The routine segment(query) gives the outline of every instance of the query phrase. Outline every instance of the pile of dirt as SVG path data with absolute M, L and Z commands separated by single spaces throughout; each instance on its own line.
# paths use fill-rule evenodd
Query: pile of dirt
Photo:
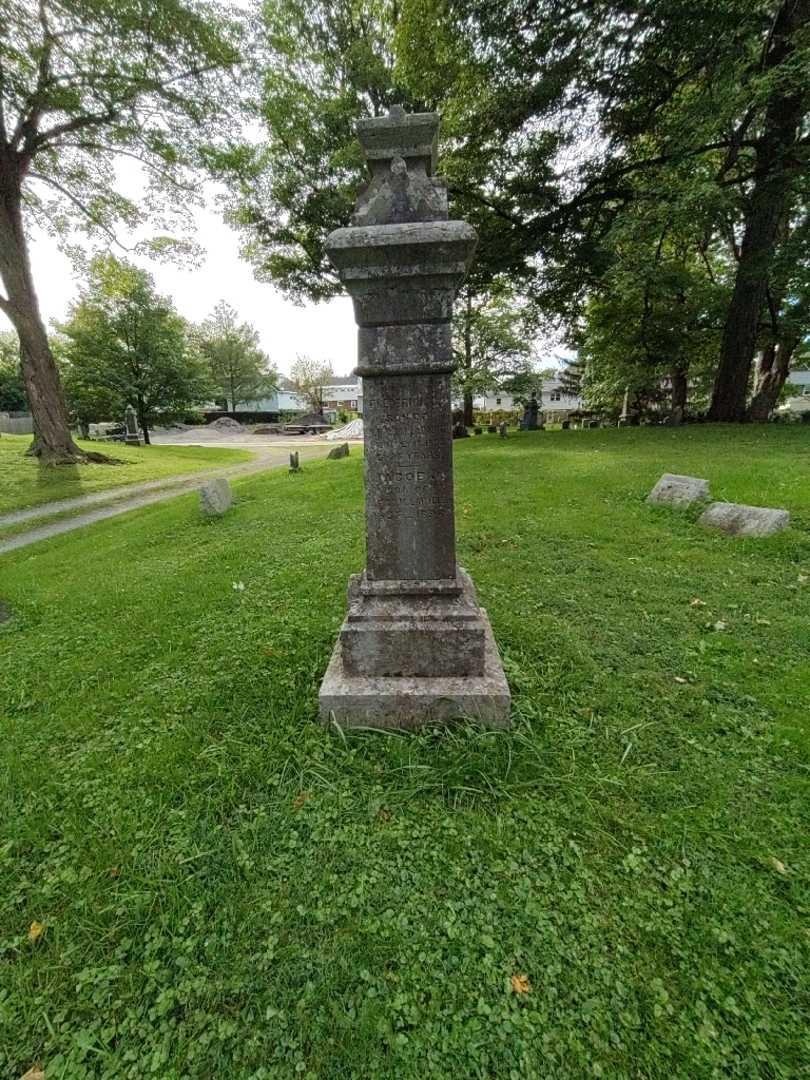
M 243 426 L 233 418 L 225 416 L 217 419 L 207 426 L 213 429 L 224 431 L 244 431 Z
M 327 433 L 326 438 L 330 440 L 344 441 L 348 439 L 363 439 L 364 435 L 364 427 L 363 420 L 359 418 L 351 421 L 344 426 Z

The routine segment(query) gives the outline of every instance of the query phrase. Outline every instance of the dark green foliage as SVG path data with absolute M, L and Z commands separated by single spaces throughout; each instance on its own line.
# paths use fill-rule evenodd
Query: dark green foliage
M 239 323 L 236 311 L 222 300 L 216 307 L 211 317 L 198 328 L 194 336 L 208 369 L 210 383 L 217 398 L 225 400 L 226 409 L 237 410 L 238 405 L 254 402 L 271 393 L 277 384 L 278 374 L 270 368 L 269 357 L 260 349 L 258 332 L 248 323 Z
M 794 1080 L 809 1060 L 810 920 L 807 627 L 810 616 L 810 433 L 800 428 L 538 432 L 457 443 L 459 554 L 492 618 L 514 695 L 515 729 L 506 735 L 459 729 L 416 736 L 342 736 L 316 726 L 316 692 L 344 612 L 346 576 L 363 565 L 362 461 L 352 457 L 338 475 L 316 462 L 295 478 L 281 473 L 238 482 L 235 511 L 222 521 L 204 523 L 191 496 L 3 558 L 2 597 L 16 615 L 0 629 L 0 753 L 5 771 L 0 850 L 0 1072 L 15 1078 L 39 1060 L 49 1078 L 201 1077 L 422 1080 L 426 1077 L 647 1080 L 719 1076 L 731 1080 Z M 765 541 L 739 541 L 700 530 L 692 515 L 644 506 L 643 498 L 664 469 L 708 476 L 717 497 L 790 507 L 793 528 Z M 35 947 L 25 936 L 33 920 L 46 926 Z M 511 976 L 527 975 L 532 990 L 514 994 Z
M 93 260 L 89 282 L 80 301 L 74 305 L 68 321 L 60 329 L 65 338 L 64 353 L 65 380 L 69 401 L 77 415 L 84 420 L 123 418 L 126 406 L 133 405 L 144 433 L 160 419 L 170 419 L 207 400 L 211 392 L 210 376 L 184 321 L 175 311 L 169 299 L 158 295 L 150 275 L 132 264 L 109 255 Z
M 12 332 L 0 332 L 0 411 L 25 411 L 28 406 L 26 393 L 20 369 L 19 343 L 16 334 Z

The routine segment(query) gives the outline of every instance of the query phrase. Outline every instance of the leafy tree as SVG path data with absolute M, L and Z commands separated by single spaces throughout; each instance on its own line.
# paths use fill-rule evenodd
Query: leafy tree
M 61 232 L 73 223 L 109 237 L 117 222 L 133 228 L 156 206 L 180 208 L 195 196 L 188 169 L 202 162 L 215 169 L 219 155 L 205 143 L 217 141 L 228 102 L 238 102 L 240 96 L 227 88 L 222 75 L 237 62 L 236 31 L 224 7 L 207 0 L 0 0 L 0 278 L 6 294 L 0 294 L 0 308 L 13 324 L 20 338 L 24 378 L 37 432 L 32 450 L 47 462 L 72 462 L 86 457 L 72 441 L 60 379 L 38 305 L 28 250 L 28 230 L 36 220 Z M 123 156 L 141 163 L 147 190 L 138 204 L 124 198 L 116 187 L 115 164 Z
M 457 367 L 453 377 L 454 388 L 463 398 L 464 424 L 471 427 L 473 421 L 473 400 L 475 395 L 502 386 L 505 380 L 529 371 L 531 367 L 533 328 L 532 312 L 528 305 L 519 301 L 507 283 L 499 281 L 485 294 L 477 294 L 472 285 L 465 285 L 455 314 L 453 326 L 453 351 Z
M 331 383 L 333 379 L 332 366 L 305 356 L 299 356 L 293 365 L 290 377 L 290 382 L 295 392 L 307 401 L 312 411 L 318 415 L 323 416 L 323 388 Z
M 89 284 L 78 303 L 73 306 L 68 321 L 60 328 L 67 340 L 65 348 L 66 380 L 77 413 L 84 418 L 108 408 L 122 415 L 127 404 L 134 405 L 145 442 L 149 443 L 149 429 L 158 418 L 167 419 L 205 401 L 211 395 L 205 362 L 197 351 L 184 320 L 173 310 L 170 301 L 156 293 L 150 274 L 131 264 L 108 255 L 93 259 Z
M 574 357 L 565 359 L 561 368 L 558 373 L 559 385 L 562 393 L 572 396 L 583 397 L 584 387 L 585 364 L 583 359 L 578 354 Z
M 292 298 L 321 300 L 340 293 L 341 285 L 323 249 L 330 231 L 348 224 L 358 192 L 368 176 L 355 131 L 358 119 L 384 114 L 396 103 L 413 112 L 426 108 L 424 90 L 398 55 L 410 42 L 411 10 L 420 6 L 413 0 L 267 0 L 263 7 L 257 54 L 260 71 L 260 111 L 266 139 L 247 178 L 242 168 L 244 152 L 238 156 L 230 218 L 242 231 L 245 251 L 260 278 L 270 280 Z M 526 247 L 510 220 L 492 213 L 483 201 L 467 197 L 481 176 L 495 155 L 474 154 L 470 131 L 458 132 L 452 109 L 443 115 L 441 169 L 448 183 L 452 215 L 468 218 L 479 230 L 481 241 L 470 281 L 483 292 L 498 275 L 532 276 L 525 258 Z M 442 49 L 438 37 L 431 47 L 431 56 Z M 441 95 L 430 106 L 442 106 Z M 463 149 L 455 152 L 460 139 Z
M 229 401 L 231 410 L 236 410 L 238 404 L 256 401 L 276 387 L 278 379 L 277 373 L 270 369 L 268 357 L 260 348 L 258 332 L 247 323 L 237 323 L 237 313 L 222 300 L 215 308 L 212 316 L 202 324 L 197 333 L 199 348 L 208 365 L 210 381 L 218 396 L 225 401 L 226 411 Z
M 810 0 L 726 0 L 722 3 L 686 3 L 682 0 L 574 3 L 472 0 L 415 0 L 407 9 L 413 47 L 400 49 L 407 82 L 437 99 L 443 93 L 457 130 L 473 133 L 456 151 L 468 161 L 473 152 L 481 163 L 469 196 L 509 223 L 542 268 L 534 286 L 546 309 L 573 324 L 612 261 L 603 241 L 620 213 L 641 198 L 665 204 L 692 196 L 707 251 L 722 243 L 733 261 L 710 414 L 715 420 L 743 418 L 752 359 L 761 339 L 762 321 L 786 219 L 794 213 L 806 175 L 810 140 L 807 134 Z M 424 39 L 436 23 L 441 44 L 435 63 Z
M 25 389 L 20 370 L 20 363 L 19 342 L 16 334 L 12 332 L 0 332 L 0 410 L 7 411 L 24 411 L 28 407 Z

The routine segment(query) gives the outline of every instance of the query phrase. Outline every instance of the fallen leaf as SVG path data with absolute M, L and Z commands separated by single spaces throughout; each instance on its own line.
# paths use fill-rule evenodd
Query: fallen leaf
M 293 809 L 297 810 L 301 809 L 311 795 L 308 791 L 300 791 L 293 801 Z
M 120 871 L 119 867 L 115 866 L 111 867 L 109 873 L 111 877 L 116 878 L 120 875 Z
M 46 926 L 38 921 L 32 922 L 27 935 L 29 940 L 33 945 L 37 942 L 44 932 Z
M 756 618 L 756 625 L 765 626 L 770 626 L 771 624 L 770 620 L 763 618 Z
M 674 679 L 675 682 L 681 684 L 685 684 L 689 681 L 685 678 L 680 676 L 675 676 Z
M 391 819 L 391 815 L 390 811 L 383 807 L 378 812 L 378 816 L 381 820 L 385 821 L 389 821 Z
M 26 1072 L 21 1078 L 21 1080 L 46 1080 L 44 1071 L 38 1066 L 34 1066 Z
M 727 623 L 721 620 L 717 620 L 713 625 L 713 629 L 716 631 L 723 631 L 727 629 Z
M 693 598 L 690 603 L 690 606 L 699 607 L 706 606 L 704 601 L 698 598 Z
M 511 986 L 513 991 L 517 994 L 526 994 L 530 992 L 532 988 L 528 976 L 515 974 L 516 975 L 511 976 Z
M 772 868 L 776 870 L 779 874 L 783 875 L 787 875 L 787 869 L 784 864 L 779 860 L 772 856 L 770 856 L 768 861 Z
M 803 574 L 799 574 L 797 580 L 799 584 L 806 584 L 810 578 L 808 575 Z

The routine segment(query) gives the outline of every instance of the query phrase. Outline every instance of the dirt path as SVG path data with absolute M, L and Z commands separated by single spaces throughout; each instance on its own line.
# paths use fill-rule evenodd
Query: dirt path
M 278 447 L 258 451 L 254 461 L 212 470 L 112 489 L 70 499 L 55 501 L 0 517 L 0 528 L 32 519 L 94 506 L 98 509 L 39 526 L 0 541 L 0 554 L 33 544 L 41 540 L 83 527 L 98 521 L 180 495 L 199 488 L 204 481 L 213 477 L 239 478 L 274 468 L 287 466 L 289 462 L 289 447 Z M 299 453 L 302 461 L 325 456 L 332 447 L 328 443 L 311 446 L 301 446 Z

